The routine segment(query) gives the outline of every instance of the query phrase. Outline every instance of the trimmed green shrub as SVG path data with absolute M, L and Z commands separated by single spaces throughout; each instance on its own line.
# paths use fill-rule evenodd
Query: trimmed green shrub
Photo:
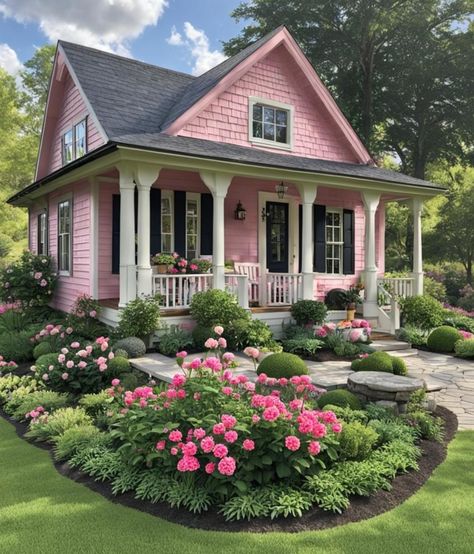
M 120 320 L 117 329 L 118 335 L 122 337 L 138 337 L 144 340 L 151 335 L 158 329 L 160 316 L 160 310 L 159 303 L 152 298 L 138 298 L 128 303 L 124 309 L 120 311 Z
M 192 330 L 192 335 L 194 346 L 196 349 L 200 351 L 204 350 L 204 344 L 208 338 L 213 337 L 211 338 L 216 338 L 216 334 L 214 332 L 212 328 L 198 325 Z
M 274 353 L 276 354 L 271 354 L 264 358 L 257 368 L 257 374 L 265 373 L 268 377 L 279 378 L 290 378 L 297 375 L 304 375 L 308 374 L 308 369 L 304 361 L 297 356 L 289 353 Z
M 190 333 L 174 325 L 171 329 L 160 335 L 159 342 L 159 349 L 161 353 L 167 356 L 173 356 L 178 352 L 193 346 L 193 337 Z
M 310 324 L 314 325 L 318 325 L 322 324 L 327 314 L 327 306 L 322 302 L 311 300 L 299 300 L 291 306 L 291 314 L 297 324 L 302 326 Z
M 385 352 L 374 352 L 367 357 L 360 360 L 360 363 L 356 364 L 357 371 L 379 371 L 384 372 L 393 373 L 392 357 Z M 352 369 L 356 370 L 353 366 Z
M 392 365 L 393 373 L 396 375 L 401 375 L 403 376 L 407 375 L 408 371 L 407 365 L 403 359 L 399 357 L 392 356 Z
M 134 390 L 138 385 L 138 378 L 136 374 L 131 372 L 130 373 L 126 373 L 121 375 L 121 384 L 125 391 L 126 390 Z
M 13 392 L 10 400 L 5 405 L 5 412 L 12 416 L 15 420 L 25 420 L 26 414 L 40 406 L 49 412 L 62 408 L 68 404 L 68 395 L 63 393 L 58 393 L 54 391 L 44 390 L 39 390 L 32 392 L 28 391 L 27 394 L 19 395 L 20 388 Z
M 116 357 L 120 357 L 128 359 L 129 356 L 127 351 L 121 348 L 118 348 L 113 350 Z
M 401 308 L 404 324 L 409 324 L 424 329 L 431 329 L 441 325 L 445 317 L 445 311 L 443 308 L 442 304 L 430 296 L 424 295 L 419 295 L 417 296 L 407 297 L 401 301 Z
M 43 371 L 47 371 L 50 365 L 54 365 L 57 363 L 58 359 L 58 353 L 46 353 L 48 354 L 44 354 L 37 358 L 34 365 L 39 369 Z
M 92 425 L 78 425 L 65 430 L 61 435 L 53 437 L 54 449 L 54 458 L 57 460 L 65 460 L 71 458 L 78 451 L 86 447 L 108 446 L 111 441 L 110 435 L 102 432 L 96 427 Z
M 273 334 L 268 324 L 260 320 L 256 319 L 251 320 L 247 319 L 239 319 L 230 323 L 228 327 L 224 329 L 224 336 L 227 340 L 229 349 L 234 350 L 243 350 L 245 347 L 250 346 L 261 348 L 272 348 L 275 344 L 273 338 Z
M 474 338 L 470 339 L 460 340 L 455 343 L 455 352 L 456 356 L 463 358 L 474 358 Z
M 47 341 L 43 341 L 36 345 L 33 350 L 33 356 L 35 360 L 36 360 L 43 355 L 52 353 L 52 349 L 51 344 Z
M 338 406 L 343 408 L 348 407 L 354 410 L 361 410 L 361 404 L 357 396 L 347 390 L 343 389 L 338 389 L 336 390 L 330 391 L 323 394 L 319 397 L 317 402 L 320 409 L 324 408 L 328 405 L 333 405 Z
M 347 423 L 342 426 L 342 431 L 339 436 L 339 448 L 341 459 L 348 459 L 361 460 L 367 458 L 373 449 L 378 439 L 378 434 L 373 428 L 364 426 L 361 422 L 352 422 L 351 423 Z
M 27 330 L 18 333 L 16 332 L 11 332 L 0 335 L 0 355 L 5 358 L 3 359 L 15 361 L 16 363 L 20 363 L 30 361 L 33 359 L 33 343 L 31 342 L 31 338 L 34 333 Z
M 238 319 L 244 319 L 248 321 L 250 317 L 249 313 L 243 308 L 238 305 L 236 297 L 228 292 L 216 289 L 211 289 L 207 291 L 196 293 L 192 298 L 190 310 L 193 318 L 199 326 L 211 328 L 218 324 L 225 328 Z
M 111 377 L 118 377 L 122 374 L 130 371 L 130 363 L 128 359 L 120 356 L 116 356 L 111 360 L 109 360 L 108 364 L 108 368 L 111 374 Z
M 39 441 L 47 441 L 63 433 L 68 429 L 78 426 L 88 425 L 92 424 L 92 418 L 86 414 L 85 409 L 79 408 L 66 407 L 58 409 L 53 413 L 46 416 L 40 416 L 37 420 L 30 423 L 29 429 L 25 434 L 26 437 Z
M 119 340 L 113 345 L 112 350 L 114 352 L 119 349 L 124 350 L 127 352 L 129 358 L 137 358 L 143 356 L 146 352 L 146 347 L 144 341 L 137 337 L 128 337 Z
M 438 352 L 454 352 L 456 342 L 462 338 L 458 330 L 449 326 L 442 326 L 433 330 L 428 337 L 427 343 L 428 349 Z
M 360 365 L 362 361 L 362 358 L 355 358 L 351 363 L 351 369 L 354 371 L 361 371 L 360 369 Z

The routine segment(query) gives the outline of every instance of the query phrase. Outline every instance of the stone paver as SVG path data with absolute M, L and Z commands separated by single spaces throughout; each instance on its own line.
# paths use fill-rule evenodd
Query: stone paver
M 458 418 L 460 429 L 474 429 L 474 361 L 459 359 L 448 355 L 419 351 L 417 356 L 406 356 L 405 360 L 409 369 L 408 375 L 425 381 L 428 391 L 435 399 L 437 403 L 446 407 L 455 412 Z M 347 378 L 352 373 L 349 362 L 341 361 L 330 361 L 326 362 L 306 362 L 314 384 L 325 389 L 345 388 L 347 384 Z M 173 359 L 167 357 L 160 354 L 151 354 L 142 358 L 131 360 L 133 366 L 156 378 L 171 383 L 172 376 L 179 370 Z M 254 380 L 256 375 L 252 361 L 242 354 L 235 354 L 238 367 L 234 372 L 245 374 L 249 379 Z M 204 357 L 204 353 L 188 356 L 188 361 L 196 357 Z

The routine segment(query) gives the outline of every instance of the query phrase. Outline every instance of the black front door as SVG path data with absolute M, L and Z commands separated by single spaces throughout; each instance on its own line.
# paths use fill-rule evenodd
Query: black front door
M 266 202 L 266 212 L 267 216 L 266 221 L 267 257 L 267 267 L 269 272 L 284 273 L 288 272 L 288 216 L 288 204 L 279 202 Z

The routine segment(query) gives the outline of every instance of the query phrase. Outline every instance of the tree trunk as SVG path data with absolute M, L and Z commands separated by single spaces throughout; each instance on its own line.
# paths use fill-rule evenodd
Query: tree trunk
M 467 262 L 466 271 L 466 275 L 467 283 L 472 286 L 473 282 L 473 274 L 472 269 L 473 262 L 472 258 L 469 258 Z

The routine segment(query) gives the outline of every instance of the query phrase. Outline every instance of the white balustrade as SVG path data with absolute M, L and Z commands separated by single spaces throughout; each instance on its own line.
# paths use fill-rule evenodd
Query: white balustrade
M 249 307 L 249 277 L 245 274 L 235 273 L 237 274 L 231 274 L 227 273 L 225 276 L 225 290 L 237 297 L 239 305 L 247 310 Z
M 291 305 L 302 298 L 302 274 L 298 273 L 266 273 L 267 297 L 267 306 L 282 306 Z
M 391 278 L 387 277 L 382 278 L 378 279 L 378 284 L 382 286 L 391 295 L 395 297 L 400 297 L 405 298 L 413 295 L 414 289 L 414 278 L 412 277 Z
M 153 295 L 161 295 L 161 300 L 160 305 L 162 310 L 173 309 L 189 308 L 192 298 L 195 293 L 210 290 L 213 285 L 213 274 L 155 274 L 152 276 L 153 282 Z

